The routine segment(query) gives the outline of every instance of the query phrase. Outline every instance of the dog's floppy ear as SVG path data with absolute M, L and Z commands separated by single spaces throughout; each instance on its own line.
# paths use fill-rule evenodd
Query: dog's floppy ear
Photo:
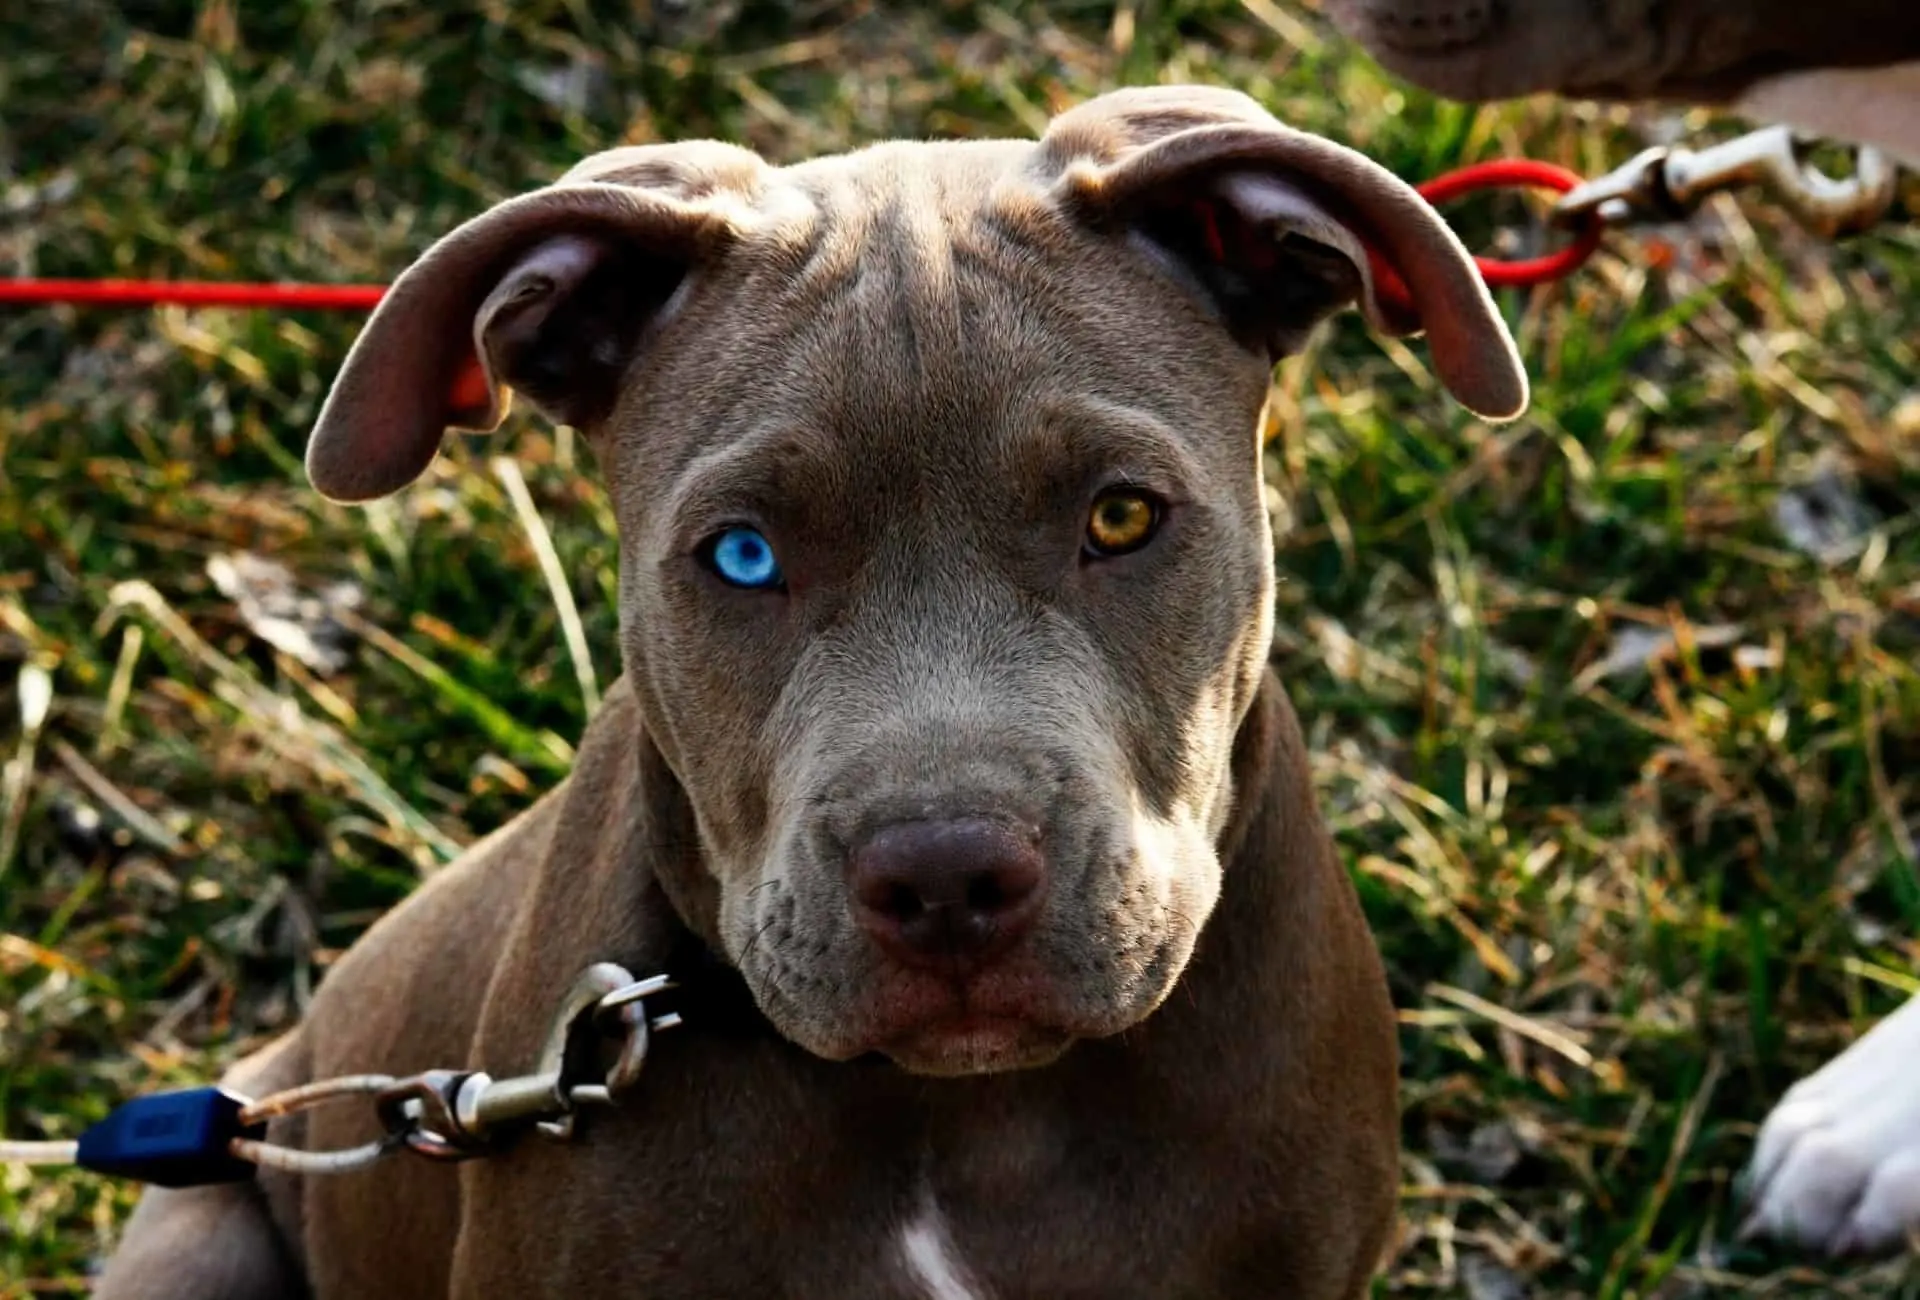
M 1356 151 L 1284 126 L 1239 91 L 1192 86 L 1136 88 L 1101 95 L 1056 118 L 1040 143 L 1039 163 L 1062 207 L 1092 222 L 1125 225 L 1209 299 L 1237 333 L 1279 355 L 1294 349 L 1312 326 L 1333 310 L 1357 303 L 1375 328 L 1398 336 L 1425 331 L 1438 375 L 1462 405 L 1490 419 L 1512 419 L 1526 408 L 1529 387 L 1514 344 L 1470 256 L 1432 207 L 1405 183 Z M 1380 290 L 1375 255 L 1406 285 L 1413 311 Z
M 310 480 L 324 496 L 344 503 L 374 499 L 406 486 L 428 467 L 449 427 L 488 432 L 499 425 L 513 389 L 553 419 L 576 424 L 592 421 L 609 406 L 634 345 L 698 262 L 717 253 L 753 216 L 752 200 L 767 166 L 749 150 L 715 142 L 616 149 L 587 159 L 551 186 L 503 202 L 437 241 L 393 283 L 358 336 L 320 412 L 305 458 Z

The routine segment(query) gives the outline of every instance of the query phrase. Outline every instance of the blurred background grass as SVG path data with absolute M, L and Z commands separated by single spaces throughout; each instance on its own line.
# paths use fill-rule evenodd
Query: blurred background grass
M 1317 778 L 1389 960 L 1405 1025 L 1405 1232 L 1382 1293 L 1463 1296 L 1920 1295 L 1911 1262 L 1824 1272 L 1803 1259 L 1735 1245 L 1735 1179 L 1770 1101 L 1914 989 L 1920 962 L 1920 673 L 1920 232 L 1908 224 L 1828 248 L 1755 205 L 1720 201 L 1685 225 L 1620 238 L 1570 286 L 1502 297 L 1537 385 L 1532 414 L 1496 431 L 1445 402 L 1415 347 L 1375 342 L 1351 319 L 1280 371 L 1269 465 L 1284 581 L 1277 657 L 1314 743 Z M 68 1137 L 131 1092 L 203 1079 L 292 1020 L 332 957 L 433 866 L 528 803 L 565 768 L 588 698 L 539 555 L 551 538 L 602 687 L 615 672 L 611 517 L 567 434 L 517 419 L 499 439 L 456 444 L 417 488 L 372 510 L 322 504 L 298 468 L 306 430 L 357 321 L 313 314 L 0 310 L 0 971 L 0 1133 Z M 1435 101 L 1385 77 L 1305 3 L 1253 0 L 884 5 L 858 0 L 490 0 L 477 4 L 68 0 L 0 14 L 0 273 L 384 281 L 452 224 L 612 143 L 717 134 L 786 160 L 891 135 L 1034 133 L 1056 109 L 1119 83 L 1194 79 L 1244 88 L 1288 121 L 1355 145 L 1414 181 L 1465 160 L 1526 153 L 1594 173 L 1650 139 L 1728 132 L 1731 123 L 1533 101 L 1478 111 Z M 0 1170 L 0 1299 L 80 1294 L 134 1194 L 85 1176 Z M 1538 246 L 1537 209 L 1506 200 L 1453 211 L 1472 244 L 1513 253 Z

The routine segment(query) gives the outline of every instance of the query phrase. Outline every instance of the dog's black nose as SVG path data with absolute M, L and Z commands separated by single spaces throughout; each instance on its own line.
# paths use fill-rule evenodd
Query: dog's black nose
M 1030 929 L 1040 909 L 1046 870 L 1035 835 L 988 819 L 901 822 L 882 827 L 853 851 L 850 861 L 851 904 L 857 921 L 890 955 L 907 964 L 965 973 L 1002 955 Z

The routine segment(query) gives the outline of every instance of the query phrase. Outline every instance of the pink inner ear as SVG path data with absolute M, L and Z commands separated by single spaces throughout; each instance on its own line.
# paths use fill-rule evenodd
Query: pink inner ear
M 456 423 L 463 417 L 481 415 L 489 408 L 492 395 L 486 373 L 476 352 L 469 350 L 463 359 L 452 381 L 448 395 L 449 411 L 449 422 Z
M 1271 235 L 1244 219 L 1231 207 L 1202 199 L 1189 201 L 1186 206 L 1195 223 L 1203 247 L 1215 263 L 1229 263 L 1256 271 L 1272 270 L 1277 258 Z M 1372 275 L 1374 297 L 1386 318 L 1418 329 L 1418 312 L 1411 290 L 1387 257 L 1359 228 L 1348 227 L 1366 252 Z

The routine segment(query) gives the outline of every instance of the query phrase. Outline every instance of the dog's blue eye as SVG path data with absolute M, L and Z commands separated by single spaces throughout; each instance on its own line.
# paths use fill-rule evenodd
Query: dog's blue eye
M 780 585 L 784 577 L 771 545 L 761 533 L 750 527 L 734 526 L 718 534 L 708 546 L 708 563 L 715 573 L 730 585 L 750 589 L 770 589 Z

